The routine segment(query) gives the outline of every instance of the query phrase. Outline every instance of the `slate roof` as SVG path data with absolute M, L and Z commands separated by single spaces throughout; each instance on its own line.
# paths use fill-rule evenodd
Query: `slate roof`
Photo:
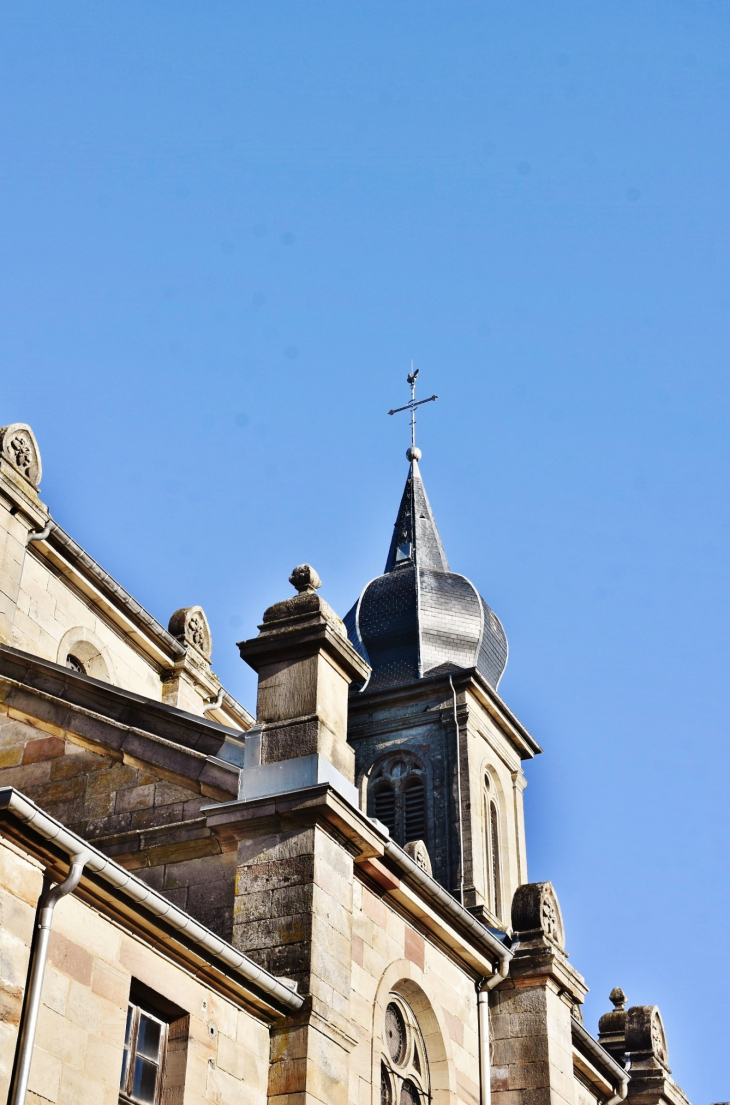
M 451 572 L 416 460 L 412 461 L 404 490 L 383 575 L 369 582 L 344 620 L 352 644 L 373 668 L 367 689 L 374 690 L 412 682 L 427 675 L 476 667 L 495 690 L 506 666 L 508 651 L 507 639 L 500 621 L 465 575 Z

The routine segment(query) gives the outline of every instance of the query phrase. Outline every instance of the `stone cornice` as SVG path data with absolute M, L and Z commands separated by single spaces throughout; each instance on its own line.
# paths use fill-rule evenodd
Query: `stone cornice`
M 417 878 L 413 871 L 413 861 L 400 849 L 391 845 L 390 839 L 373 820 L 351 805 L 327 783 L 305 789 L 248 801 L 228 802 L 202 808 L 208 824 L 225 846 L 226 840 L 241 840 L 253 832 L 290 826 L 317 825 L 328 831 L 348 850 L 368 881 L 376 884 L 383 895 L 392 901 L 402 915 L 412 920 L 419 927 L 431 932 L 475 978 L 492 973 L 497 957 L 510 958 L 508 950 L 431 877 L 419 870 Z
M 293 618 L 280 629 L 275 625 L 274 629 L 264 624 L 258 637 L 239 642 L 238 647 L 242 658 L 256 671 L 267 664 L 310 656 L 322 652 L 342 670 L 348 679 L 361 680 L 367 676 L 368 667 L 346 637 L 337 632 L 330 622 L 322 618 L 311 618 L 304 615 L 300 619 Z
M 4 712 L 45 732 L 67 738 L 90 749 L 132 763 L 147 765 L 164 777 L 211 797 L 224 799 L 237 792 L 238 770 L 216 758 L 227 735 L 240 737 L 239 731 L 225 728 L 161 703 L 153 702 L 6 646 L 0 646 L 0 704 Z
M 51 877 L 60 881 L 67 875 L 70 855 L 85 855 L 85 865 L 81 883 L 75 893 L 81 899 L 211 986 L 237 1001 L 270 1023 L 301 1008 L 304 999 L 201 924 L 43 811 L 18 791 L 8 787 L 0 789 L 0 833 L 41 863 Z
M 480 705 L 490 716 L 500 731 L 522 759 L 529 759 L 541 753 L 542 749 L 477 669 L 473 668 L 450 673 L 456 692 L 469 691 Z M 348 738 L 355 741 L 359 738 L 357 718 L 361 712 L 395 707 L 404 701 L 412 702 L 416 698 L 424 700 L 437 698 L 450 699 L 452 693 L 448 674 L 440 673 L 405 685 L 373 691 L 351 691 L 349 701 L 350 724 Z M 385 733 L 393 728 L 393 721 L 389 718 L 375 719 L 369 718 L 367 722 L 368 734 L 379 732 L 379 725 Z M 427 724 L 428 715 L 409 715 L 409 725 Z

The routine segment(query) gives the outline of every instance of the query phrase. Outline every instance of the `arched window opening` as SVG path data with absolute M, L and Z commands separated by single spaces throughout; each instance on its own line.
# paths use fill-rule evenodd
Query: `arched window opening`
M 386 1010 L 383 1031 L 383 1050 L 381 1060 L 381 1105 L 424 1105 L 430 1098 L 429 1075 L 424 1042 L 416 1017 L 408 1004 L 398 994 L 391 994 Z
M 421 839 L 427 846 L 427 815 L 425 773 L 421 764 L 412 756 L 406 753 L 399 753 L 378 765 L 370 778 L 368 796 L 368 812 L 387 826 L 392 837 L 401 846 Z
M 498 920 L 502 917 L 502 908 L 501 863 L 499 829 L 499 817 L 495 789 L 488 774 L 484 776 L 484 822 L 485 844 L 485 872 L 486 898 L 488 907 Z
M 501 894 L 500 857 L 498 823 L 497 808 L 495 802 L 490 801 L 490 829 L 491 843 L 492 877 L 494 892 L 494 912 L 499 919 L 502 913 Z
M 97 635 L 83 626 L 75 626 L 66 631 L 58 645 L 57 663 L 71 670 L 105 682 L 113 682 L 109 655 L 104 645 Z

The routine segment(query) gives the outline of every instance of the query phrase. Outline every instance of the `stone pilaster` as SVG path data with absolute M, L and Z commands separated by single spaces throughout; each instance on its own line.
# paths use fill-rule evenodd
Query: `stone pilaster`
M 584 981 L 569 964 L 564 947 L 564 931 L 558 902 L 550 882 L 519 886 L 513 900 L 512 915 L 514 957 L 511 963 L 509 979 L 493 993 L 491 1008 L 492 1042 L 492 1098 L 495 1105 L 574 1105 L 574 1088 L 571 1020 L 573 1004 L 582 1003 L 586 991 Z
M 308 565 L 295 570 L 291 579 L 299 594 L 266 610 L 258 638 L 240 643 L 241 656 L 259 672 L 257 726 L 247 736 L 246 757 L 237 812 L 239 833 L 233 939 L 236 946 L 276 975 L 292 979 L 309 999 L 302 1014 L 277 1029 L 273 1035 L 269 1097 L 277 1102 L 348 1103 L 349 1055 L 355 1042 L 350 1018 L 353 856 L 344 839 L 321 812 L 322 797 L 330 785 L 347 799 L 354 791 L 354 754 L 347 742 L 347 698 L 349 682 L 366 678 L 367 667 L 348 641 L 342 622 L 316 593 L 320 580 Z

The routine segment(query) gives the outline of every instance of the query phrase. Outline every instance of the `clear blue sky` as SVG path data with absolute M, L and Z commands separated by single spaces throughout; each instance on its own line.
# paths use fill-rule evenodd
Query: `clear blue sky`
M 406 470 L 407 427 L 384 412 L 407 399 L 405 376 L 411 356 L 421 368 L 422 394 L 440 393 L 421 418 L 422 471 L 452 567 L 472 578 L 506 625 L 511 656 L 501 692 L 546 750 L 527 770 L 530 878 L 553 880 L 562 904 L 572 960 L 590 984 L 585 1021 L 593 1031 L 613 985 L 623 985 L 632 1004 L 659 1003 L 667 1027 L 671 1066 L 695 1105 L 727 1099 L 728 913 L 728 446 L 730 7 L 716 0 L 582 0 L 502 2 L 340 0 L 25 2 L 0 5 L 0 422 L 29 421 L 37 432 L 45 466 L 43 494 L 57 520 L 164 623 L 176 607 L 201 602 L 213 625 L 215 670 L 250 708 L 255 687 L 233 644 L 253 632 L 265 606 L 287 595 L 290 568 L 308 559 L 322 575 L 326 598 L 343 614 L 367 580 L 382 570 Z

